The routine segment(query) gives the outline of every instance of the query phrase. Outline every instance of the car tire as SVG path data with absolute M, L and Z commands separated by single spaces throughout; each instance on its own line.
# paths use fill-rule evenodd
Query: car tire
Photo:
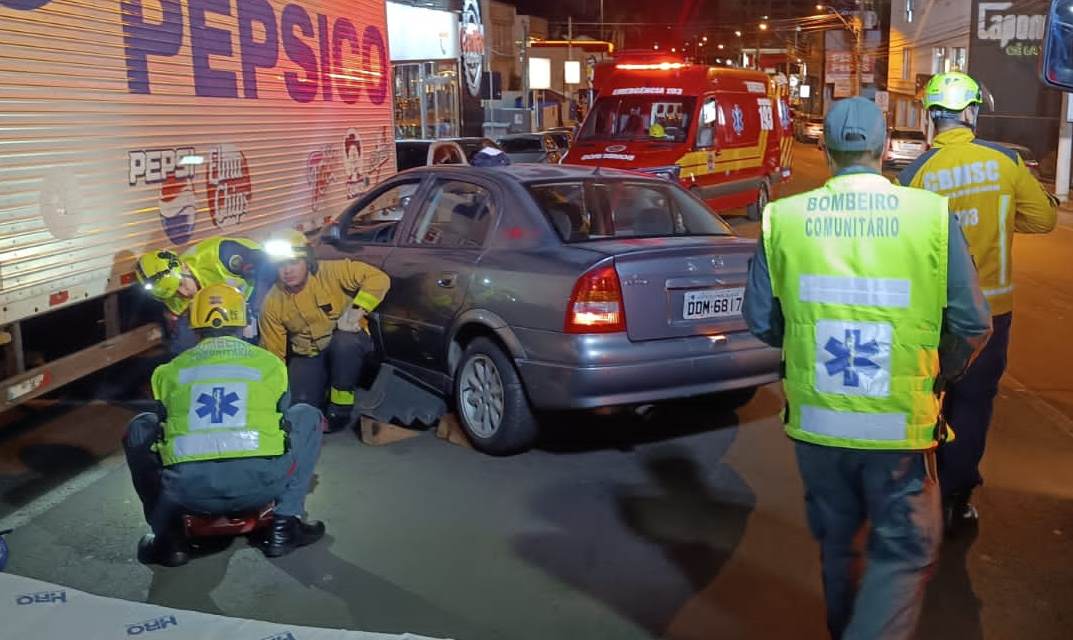
M 770 200 L 770 188 L 766 180 L 760 184 L 755 202 L 747 206 L 747 220 L 756 221 L 760 220 L 764 208 Z
M 539 425 L 531 409 L 522 382 L 511 360 L 495 342 L 487 338 L 480 337 L 475 339 L 466 347 L 455 374 L 454 395 L 459 422 L 476 449 L 490 455 L 503 456 L 524 452 L 533 446 L 539 431 Z

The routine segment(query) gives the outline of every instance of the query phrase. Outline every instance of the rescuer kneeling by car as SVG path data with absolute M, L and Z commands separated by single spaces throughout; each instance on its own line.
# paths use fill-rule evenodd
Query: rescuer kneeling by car
M 342 429 L 350 422 L 357 386 L 367 358 L 375 351 L 365 315 L 380 305 L 390 286 L 389 276 L 378 268 L 358 261 L 346 260 L 329 260 L 320 262 L 316 259 L 305 235 L 297 231 L 291 231 L 266 243 L 266 252 L 278 267 L 278 281 L 266 296 L 260 320 L 262 346 L 288 363 L 292 400 L 320 407 L 328 396 L 326 414 L 331 432 Z
M 276 502 L 272 526 L 263 547 L 266 556 L 277 557 L 322 538 L 325 528 L 321 522 L 303 522 L 304 504 L 320 449 L 322 414 L 307 404 L 289 404 L 286 366 L 273 354 L 238 337 L 246 323 L 246 300 L 238 290 L 223 283 L 202 288 L 190 302 L 190 323 L 201 342 L 153 372 L 152 387 L 158 410 L 137 415 L 129 424 L 124 446 L 133 481 L 152 532 L 139 543 L 139 559 L 144 563 L 178 567 L 189 560 L 189 549 L 180 528 L 181 514 L 227 515 L 248 512 Z

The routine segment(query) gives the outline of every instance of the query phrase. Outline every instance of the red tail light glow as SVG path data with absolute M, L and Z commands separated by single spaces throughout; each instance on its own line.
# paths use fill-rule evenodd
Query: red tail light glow
M 573 334 L 594 333 L 612 333 L 626 331 L 626 324 L 622 291 L 618 275 L 613 265 L 607 265 L 592 270 L 581 276 L 576 283 L 568 305 L 564 332 Z

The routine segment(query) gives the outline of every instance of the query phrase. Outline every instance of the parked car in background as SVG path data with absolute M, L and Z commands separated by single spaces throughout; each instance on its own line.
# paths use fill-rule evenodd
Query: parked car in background
M 801 142 L 818 142 L 823 134 L 823 116 L 802 116 L 795 121 L 795 138 Z
M 473 156 L 483 148 L 488 147 L 499 149 L 499 146 L 492 139 L 484 137 L 464 137 L 460 138 L 452 138 L 450 141 L 456 142 L 463 150 L 467 162 L 472 162 Z
M 999 142 L 997 143 L 1017 152 L 1031 172 L 1035 176 L 1038 181 L 1041 178 L 1040 165 L 1033 152 L 1027 147 L 1019 144 L 1007 142 Z
M 897 168 L 906 166 L 915 160 L 926 151 L 929 147 L 925 133 L 917 129 L 893 128 L 888 133 L 889 143 L 883 159 L 884 168 L 893 167 Z
M 554 138 L 549 133 L 519 133 L 501 137 L 498 141 L 499 147 L 506 153 L 513 163 L 534 163 L 557 164 L 562 156 L 560 149 Z
M 449 140 L 398 140 L 396 144 L 396 164 L 399 171 L 417 167 L 442 164 L 468 164 L 467 156 L 460 145 L 456 142 Z
M 461 424 L 478 449 L 493 454 L 509 454 L 530 448 L 538 434 L 538 416 L 543 411 L 581 410 L 703 396 L 719 407 L 749 399 L 756 387 L 778 379 L 780 354 L 750 335 L 740 313 L 749 261 L 756 241 L 736 236 L 726 223 L 681 186 L 665 179 L 610 169 L 516 164 L 496 169 L 444 166 L 411 170 L 383 182 L 347 209 L 326 231 L 317 253 L 327 258 L 354 257 L 383 269 L 392 277 L 392 290 L 379 308 L 378 337 L 385 362 L 421 381 L 453 403 Z

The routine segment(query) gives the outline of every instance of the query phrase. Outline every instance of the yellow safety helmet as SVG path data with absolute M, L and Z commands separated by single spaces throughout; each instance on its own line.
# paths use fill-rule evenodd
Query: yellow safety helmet
M 231 285 L 220 283 L 201 288 L 191 301 L 189 312 L 190 326 L 194 329 L 219 329 L 229 327 L 243 328 L 247 325 L 246 309 L 246 300 L 242 293 Z
M 135 267 L 136 277 L 146 290 L 157 299 L 164 300 L 174 297 L 182 282 L 182 277 L 181 263 L 178 255 L 171 251 L 164 250 L 145 253 L 139 257 Z
M 278 262 L 300 259 L 311 259 L 313 254 L 308 238 L 301 231 L 290 229 L 275 235 L 265 243 L 264 250 L 270 260 Z
M 973 105 L 979 105 L 983 103 L 983 96 L 980 85 L 968 75 L 960 72 L 947 72 L 934 75 L 924 87 L 923 105 L 925 109 L 939 108 L 952 112 L 960 112 Z
M 649 129 L 649 136 L 653 138 L 661 139 L 665 137 L 666 133 L 665 128 L 661 124 L 657 122 L 652 124 Z

